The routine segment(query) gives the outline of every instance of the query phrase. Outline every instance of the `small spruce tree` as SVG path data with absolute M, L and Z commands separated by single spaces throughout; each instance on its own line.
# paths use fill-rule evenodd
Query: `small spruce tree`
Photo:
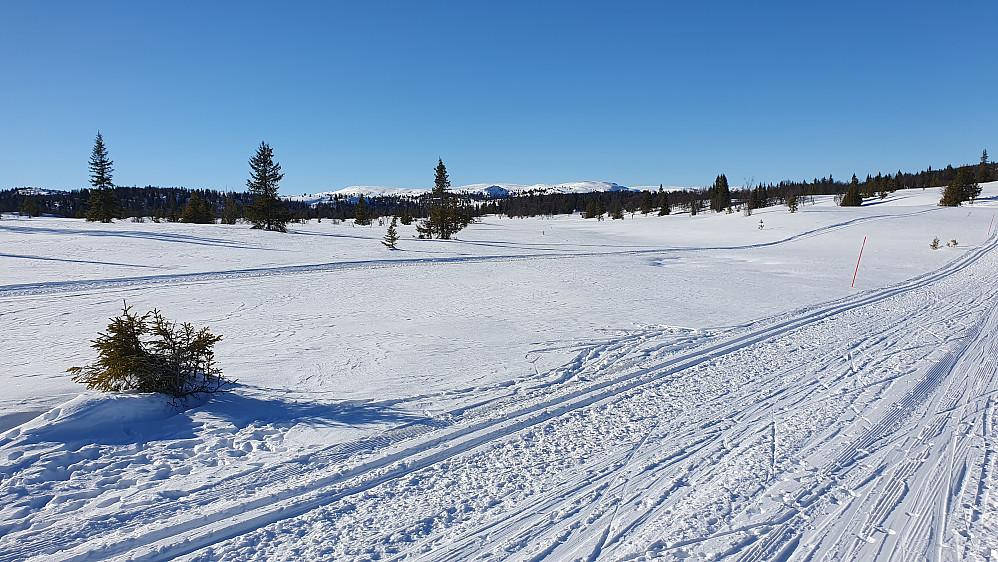
M 386 247 L 392 250 L 397 249 L 396 244 L 399 239 L 399 236 L 396 229 L 397 223 L 397 217 L 393 216 L 391 222 L 388 227 L 386 234 L 382 242 Z
M 212 394 L 226 389 L 231 382 L 221 376 L 221 371 L 215 366 L 213 347 L 222 337 L 210 333 L 207 328 L 197 330 L 189 323 L 178 324 L 166 320 L 156 309 L 141 316 L 134 314 L 126 303 L 120 316 L 111 319 L 106 332 L 100 333 L 92 345 L 98 352 L 97 362 L 83 367 L 72 367 L 67 371 L 73 374 L 72 381 L 86 384 L 88 389 L 107 392 L 130 391 L 163 393 L 181 401 L 196 394 Z

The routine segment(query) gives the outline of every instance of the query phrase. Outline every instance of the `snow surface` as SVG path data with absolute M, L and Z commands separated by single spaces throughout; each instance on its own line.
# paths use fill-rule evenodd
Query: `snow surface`
M 939 208 L 934 190 L 904 191 L 855 209 L 840 209 L 825 197 L 791 215 L 784 207 L 732 214 L 641 216 L 599 223 L 578 218 L 484 219 L 449 241 L 419 240 L 404 226 L 398 252 L 380 245 L 386 227 L 326 222 L 294 225 L 286 235 L 230 226 L 118 222 L 108 225 L 66 219 L 5 216 L 0 221 L 0 328 L 3 332 L 0 407 L 0 560 L 168 560 L 431 559 L 598 560 L 988 560 L 998 556 L 996 362 L 998 237 L 993 226 L 998 183 L 991 183 L 975 206 Z M 125 300 L 140 312 L 156 307 L 168 318 L 206 325 L 225 337 L 215 348 L 225 375 L 239 380 L 235 390 L 177 413 L 160 397 L 140 394 L 98 395 L 71 382 L 64 369 L 94 360 L 89 344 Z M 854 289 L 850 286 L 864 236 L 866 242 Z M 934 235 L 957 246 L 928 249 Z

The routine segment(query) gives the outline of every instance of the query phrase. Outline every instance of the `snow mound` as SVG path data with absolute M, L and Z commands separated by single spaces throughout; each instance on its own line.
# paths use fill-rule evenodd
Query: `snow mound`
M 178 410 L 169 403 L 169 398 L 162 394 L 108 393 L 86 392 L 7 432 L 0 439 L 0 445 L 16 440 L 23 442 L 64 442 L 93 441 L 96 437 L 107 443 L 131 442 L 161 425 L 162 421 L 177 414 Z

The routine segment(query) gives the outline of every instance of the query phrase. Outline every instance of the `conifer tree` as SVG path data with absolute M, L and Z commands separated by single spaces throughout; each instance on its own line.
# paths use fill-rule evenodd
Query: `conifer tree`
M 658 204 L 659 208 L 659 216 L 665 216 L 670 214 L 671 210 L 669 201 L 668 194 L 660 184 L 659 195 L 659 200 Z
M 370 212 L 364 199 L 363 194 L 360 194 L 355 209 L 355 224 L 361 226 L 369 226 L 372 222 Z
M 434 187 L 431 194 L 429 217 L 417 225 L 418 238 L 428 238 L 449 239 L 471 222 L 471 216 L 459 203 L 457 197 L 449 191 L 450 183 L 447 171 L 442 159 L 438 159 L 438 164 L 435 171 Z
M 180 222 L 200 224 L 213 224 L 215 221 L 215 210 L 209 201 L 200 197 L 196 191 L 192 191 L 189 199 L 180 218 Z
M 964 168 L 959 168 L 954 178 L 943 190 L 942 196 L 938 204 L 941 206 L 960 206 L 963 201 L 973 201 L 980 193 L 980 186 L 967 180 L 967 173 Z
M 986 149 L 982 153 L 976 176 L 976 182 L 984 183 L 992 181 L 991 178 L 991 166 L 988 161 L 988 157 Z
M 610 215 L 612 220 L 623 220 L 623 214 L 621 206 L 619 203 L 615 203 L 611 210 Z
M 213 347 L 222 337 L 210 333 L 206 327 L 198 330 L 188 323 L 178 324 L 166 320 L 156 309 L 142 316 L 131 313 L 131 308 L 125 303 L 121 317 L 112 318 L 106 332 L 100 334 L 91 346 L 99 352 L 95 363 L 82 367 L 73 367 L 67 370 L 74 375 L 72 381 L 86 384 L 87 388 L 106 392 L 135 390 L 141 392 L 160 392 L 180 400 L 196 394 L 211 394 L 223 390 L 231 382 L 221 377 L 221 371 L 215 366 Z
M 234 193 L 228 193 L 223 201 L 222 212 L 222 224 L 235 225 L 240 215 L 239 206 L 235 199 Z
M 31 217 L 36 217 L 40 215 L 38 204 L 36 198 L 32 195 L 26 195 L 23 201 L 19 212 L 23 215 L 27 215 Z
M 86 217 L 86 221 L 97 221 L 109 223 L 114 219 L 120 217 L 120 203 L 114 193 L 114 187 L 112 182 L 113 162 L 109 159 L 107 150 L 100 132 L 98 132 L 89 162 L 90 174 L 90 182 L 93 188 L 90 192 L 90 196 L 87 202 L 88 210 Z
M 791 192 L 787 198 L 787 203 L 788 209 L 790 213 L 795 213 L 798 209 L 798 204 L 797 195 Z
M 286 232 L 286 226 L 290 219 L 290 214 L 284 202 L 278 196 L 278 182 L 284 177 L 280 164 L 273 161 L 273 150 L 266 142 L 262 142 L 255 155 L 250 159 L 251 175 L 247 182 L 252 201 L 245 209 L 246 218 L 253 223 L 253 228 L 258 229 Z
M 640 212 L 645 215 L 650 214 L 653 204 L 652 196 L 651 192 L 647 190 L 643 190 L 641 199 L 640 208 Z
M 712 211 L 719 212 L 731 206 L 731 202 L 730 190 L 725 174 L 720 174 L 716 179 L 713 187 L 709 189 L 710 207 Z
M 396 229 L 397 223 L 397 217 L 393 216 L 385 236 L 382 242 L 386 247 L 393 250 L 396 249 L 396 244 L 399 239 L 399 236 Z
M 860 189 L 858 179 L 854 173 L 850 185 L 839 206 L 862 206 L 862 197 L 860 193 Z

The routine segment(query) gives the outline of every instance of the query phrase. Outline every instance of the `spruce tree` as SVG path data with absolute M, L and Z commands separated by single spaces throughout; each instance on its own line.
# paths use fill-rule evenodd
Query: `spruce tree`
M 988 161 L 988 157 L 986 149 L 982 153 L 976 176 L 976 182 L 984 183 L 992 181 L 991 178 L 991 166 Z
M 643 190 L 641 199 L 640 208 L 640 212 L 645 215 L 650 214 L 653 204 L 652 196 L 651 192 L 647 190 Z
M 429 217 L 416 225 L 419 238 L 428 238 L 449 239 L 459 231 L 467 226 L 471 221 L 470 213 L 463 209 L 456 196 L 449 191 L 450 185 L 449 175 L 442 159 L 438 159 L 438 164 L 435 171 L 434 187 L 431 194 Z
M 787 203 L 788 209 L 790 213 L 795 213 L 798 209 L 798 204 L 797 195 L 791 192 L 788 196 Z
M 32 217 L 36 217 L 40 215 L 38 204 L 36 198 L 32 195 L 26 195 L 20 208 L 20 214 Z
M 393 216 L 385 236 L 382 242 L 386 247 L 393 250 L 396 249 L 396 244 L 399 239 L 399 236 L 396 229 L 397 223 L 397 217 Z
M 240 210 L 233 193 L 228 193 L 223 201 L 222 212 L 222 224 L 235 225 L 240 215 Z
M 198 330 L 188 323 L 179 324 L 168 321 L 156 309 L 140 317 L 132 312 L 126 303 L 121 316 L 112 319 L 105 333 L 101 333 L 91 346 L 98 351 L 98 360 L 93 364 L 68 369 L 74 382 L 86 384 L 87 388 L 106 392 L 129 391 L 164 393 L 180 401 L 195 394 L 211 394 L 224 390 L 231 382 L 221 376 L 221 371 L 215 366 L 213 347 L 222 337 L 210 333 L 206 327 Z
M 960 206 L 963 201 L 973 201 L 979 195 L 980 191 L 979 185 L 967 181 L 967 174 L 964 168 L 959 168 L 953 180 L 944 188 L 941 199 L 938 204 L 941 206 Z
M 862 206 L 862 197 L 860 193 L 860 189 L 858 179 L 854 173 L 850 185 L 839 206 Z
M 621 220 L 624 218 L 621 206 L 619 203 L 615 203 L 610 213 L 611 220 Z
M 371 225 L 372 221 L 370 212 L 364 199 L 363 194 L 360 194 L 355 209 L 355 225 L 366 226 Z
M 93 187 L 87 202 L 88 210 L 86 217 L 86 221 L 98 221 L 109 224 L 113 219 L 121 217 L 120 203 L 114 193 L 114 187 L 112 182 L 113 162 L 109 159 L 107 150 L 100 132 L 98 132 L 89 162 L 90 174 L 90 182 Z
M 195 190 L 193 191 L 185 207 L 180 219 L 180 222 L 200 224 L 213 224 L 215 221 L 215 209 L 207 199 L 202 199 Z
M 720 174 L 715 180 L 713 187 L 709 189 L 710 203 L 710 209 L 718 213 L 731 206 L 731 200 L 730 191 L 725 174 Z
M 669 202 L 668 194 L 660 185 L 659 212 L 659 216 L 665 216 L 670 214 L 671 210 Z
M 252 201 L 245 209 L 246 218 L 253 223 L 253 228 L 282 232 L 286 232 L 286 226 L 290 219 L 290 214 L 285 203 L 278 196 L 278 182 L 284 177 L 280 164 L 273 161 L 273 151 L 266 142 L 261 142 L 255 155 L 250 159 L 251 175 L 247 182 Z

